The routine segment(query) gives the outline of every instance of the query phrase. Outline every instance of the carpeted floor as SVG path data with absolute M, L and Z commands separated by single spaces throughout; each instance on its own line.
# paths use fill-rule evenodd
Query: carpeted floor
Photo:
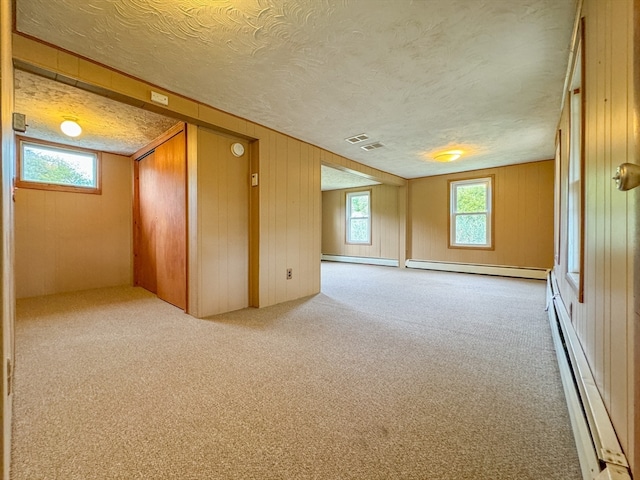
M 139 288 L 123 287 L 20 300 L 18 304 L 12 479 L 474 479 L 581 479 L 544 305 L 545 283 L 538 281 L 331 263 L 322 266 L 323 292 L 317 296 L 259 310 L 252 308 L 199 321 Z

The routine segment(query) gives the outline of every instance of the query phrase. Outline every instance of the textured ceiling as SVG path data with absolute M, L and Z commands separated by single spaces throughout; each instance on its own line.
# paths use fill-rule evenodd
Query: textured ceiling
M 26 136 L 47 141 L 125 155 L 130 155 L 146 145 L 176 124 L 177 120 L 168 118 L 148 111 L 126 105 L 79 89 L 71 86 L 25 72 L 16 69 L 15 74 L 15 111 L 26 115 L 28 124 Z M 79 137 L 71 138 L 61 134 L 60 124 L 66 117 L 74 117 L 83 128 L 83 132 Z
M 375 185 L 381 183 L 359 175 L 323 165 L 322 164 L 321 173 L 321 188 L 323 191 L 357 187 L 361 187 Z
M 184 95 L 283 132 L 365 164 L 409 178 L 552 158 L 576 0 L 83 0 L 16 0 L 18 30 Z M 434 153 L 455 146 L 467 153 L 457 162 L 441 164 L 428 160 Z M 367 152 L 343 139 L 363 132 L 386 147 Z

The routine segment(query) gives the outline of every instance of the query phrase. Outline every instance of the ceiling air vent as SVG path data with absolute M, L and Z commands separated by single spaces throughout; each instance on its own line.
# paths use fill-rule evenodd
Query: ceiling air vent
M 384 144 L 383 144 L 379 142 L 375 142 L 375 143 L 370 144 L 359 147 L 362 148 L 364 150 L 369 151 L 377 149 L 384 147 Z
M 363 133 L 344 139 L 348 142 L 352 144 L 356 144 L 369 139 L 369 136 L 364 133 Z

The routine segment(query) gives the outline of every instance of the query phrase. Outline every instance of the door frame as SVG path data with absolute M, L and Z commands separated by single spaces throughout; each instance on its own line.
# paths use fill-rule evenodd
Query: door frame
M 8 0 L 0 0 L 0 114 L 1 120 L 0 143 L 0 157 L 2 164 L 0 171 L 0 196 L 2 197 L 0 245 L 0 260 L 2 280 L 1 292 L 2 326 L 2 340 L 0 344 L 0 353 L 2 360 L 2 406 L 0 415 L 2 432 L 0 462 L 3 479 L 8 480 L 11 456 L 12 394 L 12 383 L 14 358 L 15 290 L 14 265 L 14 220 L 13 187 L 15 164 L 15 142 L 12 122 L 14 91 L 14 76 L 12 42 L 13 20 L 12 2 Z

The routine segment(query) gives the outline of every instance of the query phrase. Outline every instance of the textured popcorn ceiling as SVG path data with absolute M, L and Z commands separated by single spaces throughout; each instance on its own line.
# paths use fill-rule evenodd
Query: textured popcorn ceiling
M 286 133 L 352 159 L 407 178 L 552 158 L 576 0 L 115 0 L 16 0 L 18 30 L 187 96 Z M 468 152 L 459 162 L 438 164 L 428 159 L 436 152 L 456 146 Z M 363 132 L 386 146 L 368 153 L 343 139 Z
M 126 155 L 130 155 L 146 145 L 176 124 L 177 120 L 168 118 L 151 112 L 136 108 L 48 79 L 25 72 L 16 69 L 15 74 L 15 111 L 26 115 L 28 127 L 25 136 L 62 144 L 79 146 L 96 150 Z M 84 130 L 79 137 L 71 138 L 61 133 L 60 124 L 67 117 L 74 117 Z
M 359 175 L 322 165 L 321 170 L 321 188 L 323 191 L 357 187 L 361 187 L 380 184 L 381 183 Z

